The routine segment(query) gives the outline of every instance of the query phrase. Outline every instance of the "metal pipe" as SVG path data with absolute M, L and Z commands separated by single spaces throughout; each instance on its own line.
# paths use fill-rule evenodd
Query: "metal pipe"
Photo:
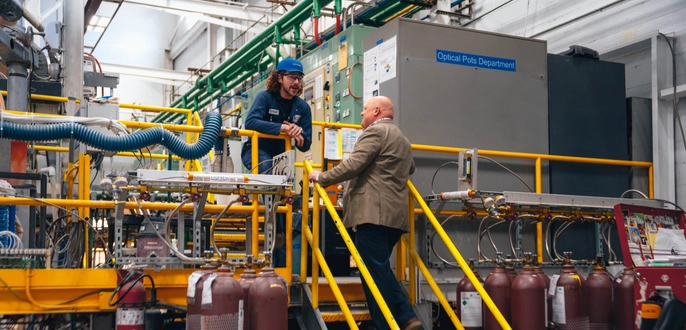
M 541 160 L 556 161 L 609 165 L 648 167 L 652 166 L 652 162 L 636 161 L 630 161 L 607 159 L 583 157 L 562 156 L 554 155 L 530 153 L 517 152 L 497 151 L 481 149 L 479 151 L 479 155 L 511 158 L 534 159 L 541 158 Z M 435 146 L 416 144 L 412 144 L 412 150 L 421 151 L 455 153 L 459 153 L 459 151 L 467 150 L 467 148 L 459 148 Z
M 309 214 L 309 183 L 307 180 L 303 180 L 302 193 L 302 218 L 305 221 L 301 221 L 301 233 L 304 233 L 306 228 L 308 228 Z M 307 281 L 307 267 L 308 245 L 308 240 L 304 234 L 303 234 L 301 238 L 300 275 L 300 280 L 306 283 Z M 308 174 L 306 166 L 303 166 L 303 178 L 306 178 Z
M 543 224 L 539 221 L 536 225 L 536 242 L 537 260 L 538 264 L 543 262 Z M 542 194 L 542 172 L 541 157 L 536 158 L 535 167 L 535 189 L 537 194 Z
M 79 99 L 83 99 L 83 65 L 84 29 L 84 7 L 82 2 L 78 1 L 63 1 L 63 46 L 64 50 L 62 67 L 64 72 L 63 95 L 73 97 Z M 71 113 L 66 114 L 71 116 L 75 115 L 77 109 L 70 109 Z
M 16 62 L 8 63 L 8 78 L 7 83 L 8 91 L 6 108 L 10 110 L 25 111 L 29 112 L 28 105 L 28 68 L 24 64 Z
M 36 145 L 33 149 L 37 151 L 45 151 L 64 152 L 68 152 L 70 148 L 62 147 L 48 146 L 44 146 Z M 161 154 L 152 154 L 144 156 L 146 157 L 156 159 L 168 159 L 169 155 Z M 136 157 L 141 157 L 133 152 L 119 152 L 115 154 L 115 156 Z M 172 160 L 183 160 L 179 156 L 172 155 Z
M 107 209 L 114 209 L 114 207 L 123 202 L 111 201 L 84 201 L 69 199 L 27 198 L 29 197 L 0 197 L 0 205 L 35 206 L 55 206 L 65 208 L 74 208 L 83 207 Z M 143 202 L 143 209 L 150 210 L 165 210 L 170 211 L 177 207 L 179 203 Z M 258 206 L 256 210 L 252 206 L 242 205 L 233 205 L 228 212 L 237 213 L 264 212 L 264 206 Z M 218 213 L 224 208 L 220 205 L 206 205 L 204 209 L 206 213 Z M 134 202 L 124 202 L 125 209 L 137 209 L 138 205 Z M 186 205 L 179 210 L 187 212 L 193 210 L 193 205 Z M 286 212 L 286 207 L 280 207 L 277 212 L 282 213 Z
M 464 273 L 468 278 L 482 298 L 483 301 L 495 317 L 501 327 L 505 330 L 511 330 L 511 328 L 488 294 L 475 276 L 462 256 L 450 239 L 448 235 L 440 225 L 428 206 L 423 200 L 421 196 L 414 186 L 411 181 L 407 181 L 407 186 L 411 193 L 419 203 L 425 214 L 449 250 L 460 266 Z
M 313 237 L 310 244 L 313 251 L 314 251 L 320 248 L 319 235 L 320 237 L 320 193 L 315 182 L 313 194 L 313 208 L 312 225 Z M 319 264 L 317 259 L 313 257 L 312 260 L 311 274 L 312 288 L 312 307 L 316 309 L 318 308 L 319 298 Z M 313 171 L 305 165 L 308 171 L 308 174 Z M 326 196 L 325 194 L 321 194 L 321 196 Z M 332 215 L 337 213 L 334 211 Z
M 26 7 L 23 7 L 23 17 L 33 26 L 40 32 L 44 32 L 45 29 L 40 20 L 35 17 Z
M 367 284 L 383 315 L 391 329 L 400 329 L 383 297 L 379 291 L 368 269 L 359 254 L 349 235 L 335 209 L 331 202 L 328 198 L 322 198 L 326 208 L 331 216 L 333 221 L 352 256 L 357 265 L 360 272 L 364 280 Z M 314 184 L 315 190 L 315 197 L 313 200 L 313 208 L 319 209 L 319 202 L 318 195 L 326 196 L 326 192 L 320 184 L 315 182 Z M 313 170 L 308 161 L 304 161 L 306 172 L 310 174 Z M 313 297 L 314 293 L 315 264 L 312 265 L 313 283 Z M 314 224 L 314 218 L 319 215 L 313 214 L 313 226 Z M 313 249 L 318 246 L 313 244 Z M 318 230 L 318 228 L 313 228 L 313 230 Z M 414 195 L 417 198 L 418 193 Z
M 410 255 L 415 249 L 415 222 L 414 203 L 415 205 L 414 197 L 408 193 L 408 197 L 409 235 L 409 241 L 407 245 Z M 416 286 L 417 280 L 416 276 L 415 263 L 415 258 L 411 257 L 408 261 L 409 269 L 409 293 L 410 303 L 412 306 L 416 306 Z M 421 261 L 417 263 L 422 263 Z

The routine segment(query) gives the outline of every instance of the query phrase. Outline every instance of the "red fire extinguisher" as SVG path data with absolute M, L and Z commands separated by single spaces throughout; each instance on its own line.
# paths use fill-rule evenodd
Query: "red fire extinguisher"
M 142 282 L 145 274 L 130 272 L 127 276 L 122 279 L 110 298 L 110 306 L 117 305 L 116 314 L 116 330 L 145 330 L 145 316 L 146 290 Z M 111 302 L 115 294 L 119 294 L 116 302 Z

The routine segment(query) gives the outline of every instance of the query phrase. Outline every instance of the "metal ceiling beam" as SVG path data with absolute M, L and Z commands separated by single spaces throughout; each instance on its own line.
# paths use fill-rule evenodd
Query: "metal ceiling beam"
M 243 31 L 247 30 L 251 26 L 247 24 L 242 24 L 230 21 L 228 21 L 202 14 L 194 13 L 171 9 L 167 9 L 158 7 L 151 7 L 154 9 L 160 10 L 164 12 L 176 15 L 209 23 L 220 26 L 223 26 L 232 29 Z M 258 33 L 262 32 L 266 24 L 259 23 L 251 28 L 251 32 Z
M 132 66 L 102 62 L 101 65 L 104 72 L 113 73 L 117 73 L 123 76 L 129 76 L 139 78 L 164 84 L 175 85 L 180 85 L 190 79 L 191 83 L 195 81 L 196 77 L 192 77 L 189 73 L 163 69 L 156 69 L 144 67 Z
M 152 7 L 163 8 L 183 11 L 188 12 L 235 19 L 251 21 L 259 21 L 265 15 L 271 16 L 277 20 L 281 15 L 272 13 L 271 10 L 261 9 L 252 9 L 247 5 L 241 6 L 217 4 L 212 3 L 187 0 L 126 0 L 127 3 L 142 5 Z
M 90 20 L 94 17 L 102 2 L 102 0 L 87 0 L 87 1 L 84 8 L 85 15 L 84 13 L 84 28 L 83 33 L 85 34 L 87 30 L 88 25 L 90 24 Z
M 170 48 L 170 56 L 172 60 L 176 59 L 182 52 L 206 30 L 208 26 L 208 24 L 202 21 L 197 21 L 188 31 L 175 42 L 174 42 Z
M 42 21 L 46 18 L 51 15 L 60 8 L 62 7 L 62 0 L 58 0 L 60 1 L 55 2 L 52 6 L 45 11 L 40 14 L 39 21 L 43 22 Z

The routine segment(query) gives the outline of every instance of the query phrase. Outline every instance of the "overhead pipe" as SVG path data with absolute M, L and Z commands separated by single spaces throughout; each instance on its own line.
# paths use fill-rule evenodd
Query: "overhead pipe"
M 274 31 L 271 29 L 266 29 L 255 37 L 236 52 L 234 56 L 239 57 L 244 55 L 252 45 L 261 43 L 264 40 L 272 40 Z M 305 1 L 298 4 L 294 8 L 287 12 L 278 20 L 273 24 L 280 24 L 282 21 L 287 22 L 292 18 L 298 15 L 302 10 L 306 10 L 313 3 L 317 6 L 321 6 L 318 0 L 314 0 L 310 1 Z M 203 87 L 207 85 L 208 81 L 214 80 L 216 76 L 222 73 L 234 60 L 229 58 L 228 60 L 219 65 L 219 67 L 211 72 L 205 77 L 196 82 L 196 87 Z M 331 0 L 324 0 L 327 4 Z M 289 26 L 284 26 L 282 27 L 286 28 Z M 244 51 L 240 50 L 247 49 Z
M 405 2 L 398 1 L 391 4 L 387 7 L 372 15 L 368 19 L 373 21 L 382 22 L 387 18 L 404 9 L 408 6 Z
M 245 45 L 237 50 L 230 58 L 223 62 L 214 70 L 205 77 L 198 80 L 194 86 L 182 96 L 171 104 L 173 107 L 177 107 L 181 104 L 183 99 L 188 100 L 195 97 L 201 93 L 200 87 L 205 87 L 210 80 L 216 81 L 221 80 L 228 74 L 232 73 L 231 70 L 227 70 L 227 68 L 245 56 L 250 57 L 262 51 L 265 40 L 272 40 L 274 31 L 271 29 L 266 29 L 252 39 Z M 302 22 L 308 17 L 313 3 L 321 5 L 320 1 L 326 5 L 332 0 L 314 0 L 312 1 L 303 1 L 287 12 L 276 22 L 286 29 L 290 28 L 294 23 L 292 18 L 300 17 Z M 302 12 L 306 14 L 303 18 Z
M 334 35 L 336 35 L 341 32 L 341 20 L 342 4 L 342 0 L 335 0 L 334 3 L 334 12 L 336 16 L 336 26 Z
M 318 2 L 318 1 L 315 0 L 313 3 L 313 12 L 314 10 L 313 17 L 314 15 L 313 25 L 314 35 L 315 41 L 318 46 L 321 45 L 321 39 L 319 33 L 319 19 L 321 16 L 321 7 Z

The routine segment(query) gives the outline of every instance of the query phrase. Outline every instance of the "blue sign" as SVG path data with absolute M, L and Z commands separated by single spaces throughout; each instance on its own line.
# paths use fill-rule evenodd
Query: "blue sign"
M 325 43 L 323 44 L 321 49 L 324 50 L 328 48 L 328 43 Z
M 379 39 L 378 41 L 377 39 L 376 45 L 378 45 L 382 43 L 383 43 L 384 40 L 383 39 Z
M 436 61 L 438 62 L 451 64 L 468 66 L 489 69 L 516 72 L 516 62 L 514 59 L 510 59 L 493 57 L 471 54 L 455 52 L 437 49 L 436 52 Z
M 339 41 L 340 43 L 344 42 L 347 38 L 347 36 L 342 36 Z

